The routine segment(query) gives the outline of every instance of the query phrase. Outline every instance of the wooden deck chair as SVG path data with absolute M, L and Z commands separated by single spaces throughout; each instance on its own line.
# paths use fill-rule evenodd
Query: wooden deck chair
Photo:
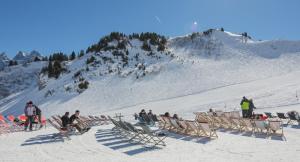
M 204 132 L 203 134 L 202 130 L 199 129 L 195 121 L 189 120 L 185 120 L 186 123 L 190 129 L 188 133 L 190 134 L 188 135 L 195 136 L 203 136 Z
M 242 131 L 243 125 L 241 122 L 240 118 L 231 118 L 233 129 L 239 129 L 237 130 Z
M 176 129 L 171 123 L 171 122 L 169 117 L 165 117 L 163 116 L 162 118 L 165 122 L 166 123 L 165 128 L 166 129 L 170 131 Z
M 260 133 L 258 132 L 262 133 L 266 133 L 268 136 L 269 130 L 269 126 L 267 122 L 268 121 L 262 120 L 254 120 L 254 133 Z
M 195 136 L 202 137 L 211 137 L 209 138 L 217 137 L 215 129 L 212 129 L 209 123 L 201 123 L 193 121 L 188 120 L 186 121 L 189 126 L 192 130 L 191 132 L 190 130 L 191 135 L 193 136 L 197 135 Z
M 224 116 L 220 119 L 227 120 L 224 122 L 228 124 L 229 121 L 231 123 L 229 124 L 230 126 L 229 128 L 233 129 L 237 129 L 240 130 L 240 124 L 239 120 L 235 120 L 238 118 L 233 119 L 235 118 L 232 117 L 234 113 L 232 112 L 224 112 L 223 115 Z
M 222 123 L 222 124 L 224 127 L 225 128 L 229 129 L 233 128 L 232 123 L 230 119 L 224 116 L 220 116 L 219 118 L 221 119 Z
M 183 128 L 184 130 L 184 134 L 188 134 L 186 135 L 190 134 L 190 130 L 191 132 L 192 130 L 189 125 L 188 125 L 186 120 L 179 120 L 177 121 L 179 125 L 179 126 Z
M 107 120 L 97 116 L 93 116 L 94 119 L 98 121 L 98 125 L 104 125 L 109 123 L 106 121 Z
M 145 142 L 146 144 L 150 142 L 151 144 L 152 142 L 153 146 L 161 145 L 162 146 L 166 146 L 166 143 L 164 141 L 167 136 L 166 135 L 162 136 L 160 136 L 157 132 L 150 129 L 147 125 L 141 124 L 140 126 L 143 130 L 144 131 L 144 135 L 147 135 L 148 139 L 145 140 Z
M 215 127 L 218 128 L 227 128 L 227 127 L 223 122 L 219 116 L 212 116 L 212 118 L 214 122 Z
M 195 121 L 200 122 L 209 122 L 209 118 L 208 120 L 206 112 L 194 112 L 195 116 L 196 114 Z
M 52 119 L 54 120 L 48 119 L 47 122 L 52 126 L 60 132 L 56 135 L 60 135 L 60 136 L 69 138 L 69 136 L 72 131 L 68 129 L 65 130 L 61 129 L 60 125 L 58 124 L 56 120 Z
M 124 135 L 122 136 L 126 138 L 130 141 L 135 140 L 137 137 L 138 139 L 138 134 L 136 134 L 136 131 L 131 130 L 131 128 L 126 124 L 122 121 L 117 121 L 113 119 L 115 123 L 119 123 L 118 124 L 121 129 L 121 133 L 123 133 L 120 135 Z
M 218 138 L 216 131 L 216 130 L 213 126 L 208 123 L 201 123 L 197 122 L 198 126 L 202 131 L 203 133 L 204 131 L 205 136 L 209 137 L 210 138 Z
M 231 118 L 238 118 L 236 119 L 241 118 L 240 112 L 238 111 L 234 111 L 230 112 L 231 116 L 230 114 Z
M 240 130 L 243 131 L 249 132 L 249 130 L 252 134 L 254 131 L 254 124 L 252 120 L 250 119 L 244 118 L 240 118 Z
M 135 140 L 137 142 L 144 142 L 148 139 L 147 138 L 144 134 L 144 131 L 135 127 L 135 126 L 128 122 L 122 121 L 119 122 L 123 122 L 124 126 L 126 126 L 128 129 L 129 130 L 133 133 L 130 139 L 128 140 L 132 141 Z
M 104 124 L 110 124 L 110 121 L 107 116 L 103 115 L 100 115 L 100 118 L 103 119 Z
M 158 117 L 157 115 L 158 123 L 158 127 L 161 129 L 165 129 L 166 123 L 163 118 L 159 115 Z
M 277 135 L 284 136 L 283 130 L 283 126 L 282 121 L 278 120 L 269 120 L 269 133 L 270 135 L 274 134 Z
M 184 128 L 183 128 L 178 124 L 176 119 L 172 118 L 168 118 L 170 119 L 170 122 L 174 128 L 173 130 L 177 133 L 184 133 L 185 129 L 184 131 Z
M 223 111 L 219 110 L 215 111 L 216 116 L 220 116 L 219 117 L 223 115 Z

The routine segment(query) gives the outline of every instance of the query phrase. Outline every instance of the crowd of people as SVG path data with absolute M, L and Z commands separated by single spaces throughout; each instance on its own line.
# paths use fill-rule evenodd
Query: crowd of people
M 143 108 L 138 115 L 136 112 L 134 115 L 136 121 L 137 119 L 140 123 L 144 123 L 148 125 L 154 125 L 155 123 L 156 122 L 160 120 L 157 119 L 157 115 L 152 113 L 152 110 L 148 110 L 150 111 L 147 113 L 146 112 Z M 172 117 L 169 112 L 166 112 L 161 116 L 173 118 L 178 120 L 180 119 L 177 114 L 174 114 Z

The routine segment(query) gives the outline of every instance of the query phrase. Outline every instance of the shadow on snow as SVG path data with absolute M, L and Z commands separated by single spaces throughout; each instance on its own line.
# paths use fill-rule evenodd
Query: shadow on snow
M 114 150 L 123 150 L 122 152 L 128 155 L 132 156 L 138 154 L 161 149 L 161 148 L 154 146 L 156 147 L 147 147 L 141 144 L 142 143 L 132 142 L 127 139 L 123 137 L 118 137 L 120 136 L 115 135 L 113 131 L 109 129 L 104 129 L 106 130 L 98 130 L 95 135 L 96 140 L 103 145 L 108 147 Z

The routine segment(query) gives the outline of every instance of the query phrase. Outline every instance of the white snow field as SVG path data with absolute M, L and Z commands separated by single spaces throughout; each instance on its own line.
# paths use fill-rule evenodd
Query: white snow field
M 261 41 L 249 40 L 243 44 L 241 35 L 227 32 L 214 31 L 210 37 L 206 37 L 200 34 L 191 41 L 190 36 L 179 37 L 168 40 L 168 50 L 174 54 L 174 58 L 164 57 L 159 61 L 145 60 L 149 74 L 138 79 L 132 74 L 125 76 L 112 74 L 104 75 L 99 75 L 99 69 L 91 67 L 89 71 L 83 74 L 90 82 L 89 88 L 79 95 L 74 88 L 74 81 L 72 77 L 76 71 L 86 67 L 85 62 L 93 54 L 89 54 L 68 64 L 70 73 L 65 74 L 57 80 L 45 78 L 47 85 L 44 89 L 40 90 L 36 87 L 32 87 L 0 100 L 0 112 L 5 115 L 12 114 L 18 115 L 22 113 L 25 103 L 30 99 L 39 106 L 46 117 L 56 114 L 62 114 L 66 111 L 72 112 L 79 109 L 83 115 L 108 115 L 113 116 L 117 113 L 122 113 L 126 121 L 134 122 L 133 115 L 142 109 L 151 110 L 158 115 L 168 111 L 172 114 L 176 113 L 185 119 L 195 119 L 193 112 L 206 111 L 211 108 L 227 111 L 240 109 L 239 103 L 243 95 L 253 99 L 257 108 L 254 112 L 286 112 L 292 110 L 300 111 L 300 102 L 298 98 L 300 91 L 300 42 L 279 40 L 273 41 Z M 0 135 L 0 161 L 72 161 L 135 162 L 179 162 L 186 161 L 190 162 L 209 161 L 253 161 L 257 162 L 274 161 L 284 161 L 295 162 L 300 160 L 300 126 L 296 125 L 284 127 L 285 138 L 274 136 L 254 135 L 227 130 L 217 130 L 219 138 L 215 139 L 189 137 L 169 132 L 165 141 L 167 146 L 149 149 L 138 144 L 133 144 L 114 136 L 110 130 L 112 125 L 94 127 L 88 132 L 82 135 L 71 136 L 71 140 L 50 137 L 58 131 L 51 127 L 31 132 L 22 132 Z M 54 93 L 49 96 L 44 95 L 49 91 Z M 71 91 L 65 91 L 66 87 L 71 87 Z M 129 68 L 123 70 L 132 70 L 135 75 L 136 71 Z M 129 48 L 132 51 L 138 50 Z

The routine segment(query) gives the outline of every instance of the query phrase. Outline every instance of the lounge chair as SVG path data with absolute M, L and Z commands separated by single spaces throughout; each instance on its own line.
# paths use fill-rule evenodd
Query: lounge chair
M 67 137 L 69 139 L 70 139 L 69 136 L 72 132 L 73 133 L 74 132 L 70 129 L 61 129 L 60 125 L 58 124 L 56 120 L 52 119 L 54 120 L 48 119 L 47 122 L 60 132 L 56 135 L 52 137 L 54 138 L 58 136 Z
M 281 136 L 284 136 L 283 130 L 283 126 L 282 121 L 278 120 L 269 120 L 269 134 L 277 134 Z
M 177 121 L 180 126 L 180 127 L 184 129 L 184 134 L 190 134 L 191 131 L 193 131 L 188 124 L 186 120 L 179 120 Z
M 195 121 L 200 122 L 211 122 L 211 120 L 209 119 L 211 119 L 208 115 L 207 113 L 203 112 L 195 112 L 194 114 L 196 115 L 195 120 Z
M 145 135 L 147 135 L 148 139 L 145 140 L 145 143 L 149 143 L 149 142 L 153 144 L 152 146 L 158 146 L 156 145 L 166 146 L 166 142 L 165 144 L 164 139 L 168 136 L 164 135 L 162 136 L 156 131 L 151 130 L 148 126 L 144 124 L 140 124 L 139 126 L 143 129 Z
M 223 115 L 223 111 L 219 110 L 215 111 L 216 116 L 220 116 L 219 117 Z
M 183 128 L 178 124 L 176 119 L 172 118 L 168 118 L 170 119 L 170 123 L 171 123 L 174 129 L 173 130 L 177 133 L 184 133 L 185 129 L 184 131 L 184 128 Z
M 243 131 L 249 131 L 253 133 L 254 131 L 254 124 L 252 120 L 250 119 L 244 118 L 240 118 L 240 130 Z
M 191 135 L 201 136 L 213 138 L 214 137 L 218 137 L 216 133 L 215 129 L 211 128 L 212 127 L 208 124 L 210 123 L 201 123 L 193 121 L 187 120 L 187 123 L 192 130 L 191 132 L 190 130 Z
M 231 113 L 230 111 L 231 117 L 232 118 L 241 118 L 240 112 L 238 111 L 232 111 Z
M 162 116 L 162 118 L 166 124 L 164 128 L 164 129 L 171 130 L 169 131 L 174 130 L 176 129 L 172 124 L 169 117 L 166 117 Z
M 263 120 L 254 120 L 254 133 L 266 133 L 268 136 L 269 130 L 269 123 L 268 125 L 267 121 Z
M 166 123 L 162 117 L 163 116 L 157 116 L 158 122 L 158 127 L 161 129 L 165 129 Z

